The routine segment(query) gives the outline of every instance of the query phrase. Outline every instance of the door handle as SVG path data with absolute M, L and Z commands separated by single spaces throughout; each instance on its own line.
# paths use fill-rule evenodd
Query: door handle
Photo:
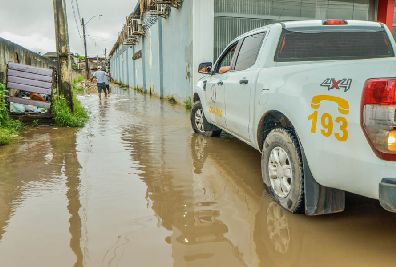
M 243 79 L 238 82 L 241 84 L 248 84 L 249 81 L 247 79 Z
M 219 81 L 217 84 L 217 85 L 222 86 L 224 84 L 223 81 Z

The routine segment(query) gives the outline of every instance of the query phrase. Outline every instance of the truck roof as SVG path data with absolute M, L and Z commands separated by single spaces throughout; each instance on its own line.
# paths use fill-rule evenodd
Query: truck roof
M 283 26 L 284 25 L 286 29 L 302 28 L 309 27 L 324 27 L 323 22 L 326 20 L 306 20 L 304 21 L 295 21 L 283 22 Z M 382 24 L 378 22 L 367 21 L 355 20 L 344 20 L 348 23 L 343 27 L 353 26 L 364 27 L 370 27 L 368 28 L 374 27 L 378 28 L 382 27 Z
M 297 29 L 321 27 L 327 27 L 322 23 L 326 20 L 305 20 L 301 21 L 292 21 L 282 22 L 271 24 L 255 29 L 244 34 L 236 38 L 235 40 L 237 40 L 252 34 L 261 32 L 271 27 L 277 26 L 281 24 L 282 25 L 287 29 L 292 30 Z M 383 24 L 378 22 L 367 21 L 355 20 L 344 20 L 348 23 L 346 25 L 342 25 L 342 27 L 356 27 L 361 29 L 364 28 L 375 28 L 379 29 L 383 27 Z M 339 27 L 341 26 L 336 26 Z
M 250 35 L 262 32 L 269 29 L 273 27 L 278 27 L 281 25 L 286 29 L 293 31 L 313 31 L 318 29 L 323 30 L 327 28 L 335 30 L 336 29 L 342 29 L 347 31 L 349 30 L 353 31 L 354 30 L 367 30 L 378 31 L 384 27 L 382 23 L 369 21 L 355 20 L 344 20 L 348 23 L 346 25 L 328 26 L 323 24 L 325 20 L 305 20 L 301 21 L 294 21 L 280 22 L 264 26 L 245 33 L 242 35 L 234 39 L 231 43 L 235 42 Z

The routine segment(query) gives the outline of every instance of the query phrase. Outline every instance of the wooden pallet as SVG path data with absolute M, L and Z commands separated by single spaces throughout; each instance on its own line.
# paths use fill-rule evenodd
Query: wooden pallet
M 51 106 L 50 102 L 37 101 L 13 96 L 9 96 L 10 90 L 14 90 L 23 91 L 31 93 L 45 94 L 51 96 L 54 82 L 54 70 L 13 63 L 8 63 L 7 68 L 6 82 L 8 94 L 7 99 L 8 104 L 13 103 L 36 106 L 50 110 Z M 34 120 L 42 118 L 47 119 L 51 116 L 49 112 L 45 114 L 33 114 L 29 113 L 21 114 L 12 114 L 13 117 L 23 116 L 25 121 L 25 118 Z

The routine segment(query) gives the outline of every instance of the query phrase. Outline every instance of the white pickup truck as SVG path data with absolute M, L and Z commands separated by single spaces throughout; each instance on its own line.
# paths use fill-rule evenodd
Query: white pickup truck
M 194 131 L 207 136 L 219 136 L 222 129 L 257 149 L 262 153 L 261 167 L 263 180 L 273 198 L 286 209 L 294 213 L 304 212 L 308 215 L 328 214 L 343 211 L 345 206 L 345 191 L 377 199 L 386 210 L 396 212 L 396 64 L 395 52 L 396 45 L 388 28 L 380 23 L 349 20 L 317 20 L 279 23 L 263 27 L 242 35 L 229 44 L 215 63 L 200 63 L 199 72 L 205 74 L 194 89 L 193 105 L 191 120 Z

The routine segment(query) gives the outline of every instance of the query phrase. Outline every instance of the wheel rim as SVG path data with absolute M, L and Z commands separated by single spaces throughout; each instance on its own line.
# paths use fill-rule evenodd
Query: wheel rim
M 198 109 L 195 114 L 195 123 L 197 128 L 200 132 L 204 132 L 204 118 L 203 109 Z
M 272 149 L 269 157 L 268 170 L 271 186 L 276 195 L 281 198 L 286 198 L 289 194 L 291 192 L 291 188 L 293 177 L 290 158 L 287 153 L 282 147 L 276 147 Z

